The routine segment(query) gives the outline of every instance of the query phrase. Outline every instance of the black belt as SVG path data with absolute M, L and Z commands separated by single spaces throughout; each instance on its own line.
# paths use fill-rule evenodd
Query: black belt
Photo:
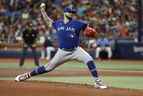
M 65 51 L 74 51 L 77 47 L 73 48 L 59 48 Z

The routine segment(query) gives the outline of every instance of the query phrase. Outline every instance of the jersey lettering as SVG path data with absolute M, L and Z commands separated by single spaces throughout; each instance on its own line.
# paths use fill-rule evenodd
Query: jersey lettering
M 58 27 L 57 30 L 58 31 L 65 31 L 63 30 L 68 31 L 75 32 L 75 28 L 71 27 L 67 27 L 61 26 L 62 27 Z

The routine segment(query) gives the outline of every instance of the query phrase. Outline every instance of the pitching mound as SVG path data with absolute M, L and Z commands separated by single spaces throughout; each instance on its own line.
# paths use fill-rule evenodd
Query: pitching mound
M 3 80 L 1 81 L 0 82 L 0 95 L 3 96 L 141 96 L 143 93 L 143 91 L 139 90 L 135 90 L 123 89 L 116 88 L 100 89 L 95 89 L 94 87 L 87 85 L 79 85 L 75 84 L 59 83 L 46 82 L 36 81 L 31 81 L 21 82 L 9 81 Z

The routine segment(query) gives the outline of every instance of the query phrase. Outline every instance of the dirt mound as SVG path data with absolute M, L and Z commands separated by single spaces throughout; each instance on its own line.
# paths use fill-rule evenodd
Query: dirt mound
M 0 83 L 0 92 L 1 96 L 141 96 L 142 93 L 143 95 L 143 91 L 139 90 L 121 89 L 117 88 L 99 89 L 94 88 L 93 86 L 85 85 L 70 84 L 66 83 L 58 83 L 35 81 L 17 82 L 13 81 L 1 80 Z

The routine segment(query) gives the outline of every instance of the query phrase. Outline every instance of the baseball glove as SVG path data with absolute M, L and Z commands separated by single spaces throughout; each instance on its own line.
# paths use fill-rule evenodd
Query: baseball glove
M 84 35 L 84 36 L 93 38 L 96 37 L 97 33 L 95 29 L 88 26 L 87 26 L 83 33 Z

